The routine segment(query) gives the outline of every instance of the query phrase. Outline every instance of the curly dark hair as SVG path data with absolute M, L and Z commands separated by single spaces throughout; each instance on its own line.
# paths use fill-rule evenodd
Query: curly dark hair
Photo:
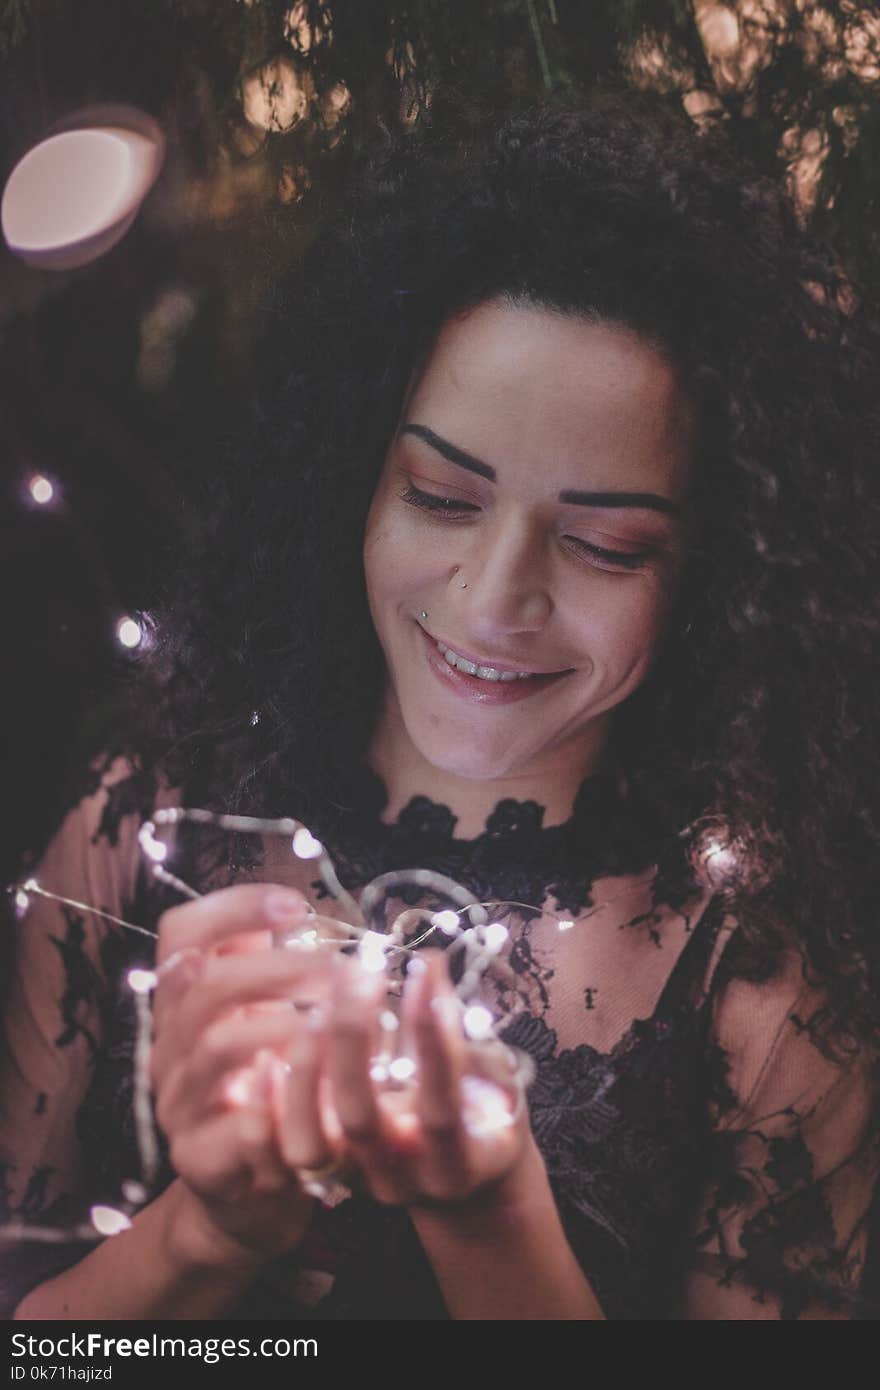
M 206 496 L 201 530 L 169 594 L 167 632 L 140 687 L 140 718 L 171 773 L 209 805 L 274 814 L 295 814 L 324 826 L 346 799 L 351 770 L 363 757 L 379 708 L 385 666 L 368 609 L 361 561 L 366 514 L 412 370 L 449 314 L 497 295 L 629 325 L 673 356 L 699 412 L 699 455 L 693 544 L 665 647 L 645 683 L 615 712 L 614 744 L 630 787 L 620 831 L 630 861 L 658 862 L 670 902 L 690 882 L 707 828 L 735 846 L 740 870 L 724 890 L 741 923 L 742 971 L 761 976 L 784 945 L 796 944 L 828 1001 L 813 1023 L 823 1047 L 880 1040 L 880 950 L 874 918 L 880 898 L 874 645 L 878 631 L 876 450 L 880 432 L 877 323 L 828 250 L 805 234 L 782 188 L 745 165 L 720 132 L 700 132 L 662 100 L 631 96 L 580 108 L 550 102 L 513 114 L 445 109 L 404 137 L 387 135 L 359 162 L 345 214 L 327 229 L 309 255 L 279 276 L 265 311 L 257 390 Z

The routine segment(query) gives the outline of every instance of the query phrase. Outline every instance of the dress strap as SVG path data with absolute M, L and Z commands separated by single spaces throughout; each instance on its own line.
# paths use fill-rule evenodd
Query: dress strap
M 683 1001 L 694 998 L 693 985 L 695 980 L 704 979 L 710 963 L 718 932 L 723 919 L 722 902 L 716 893 L 704 909 L 685 942 L 663 988 L 654 1013 L 654 1019 L 666 1019 L 680 1008 Z

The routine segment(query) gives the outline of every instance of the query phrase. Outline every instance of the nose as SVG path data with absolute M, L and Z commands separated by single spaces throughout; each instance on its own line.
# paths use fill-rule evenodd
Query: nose
M 454 604 L 465 619 L 470 633 L 487 644 L 500 636 L 540 631 L 547 622 L 553 607 L 547 570 L 548 558 L 537 529 L 526 521 L 499 517 L 497 523 L 480 529 L 453 569 L 451 584 Z

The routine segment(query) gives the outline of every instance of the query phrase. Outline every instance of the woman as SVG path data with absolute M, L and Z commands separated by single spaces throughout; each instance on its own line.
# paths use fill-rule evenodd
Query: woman
M 864 1284 L 869 1210 L 877 1169 L 876 739 L 867 680 L 877 601 L 867 583 L 876 550 L 876 333 L 849 301 L 829 255 L 802 235 L 781 194 L 656 102 L 586 111 L 544 108 L 470 128 L 448 118 L 376 154 L 361 174 L 348 219 L 279 290 L 268 317 L 258 403 L 211 497 L 202 534 L 176 585 L 163 648 L 140 700 L 141 747 L 98 763 L 35 873 L 42 887 L 160 930 L 152 1082 L 170 1159 L 164 1186 L 111 1242 L 20 1251 L 14 1293 L 19 1317 L 292 1316 L 409 1318 L 852 1318 L 876 1309 Z M 313 1023 L 263 1006 L 302 987 L 303 957 L 264 950 L 270 927 L 302 925 L 303 901 L 321 895 L 313 871 L 224 887 L 184 906 L 149 882 L 137 857 L 137 831 L 158 802 L 302 819 L 323 841 L 352 893 L 386 870 L 423 865 L 453 876 L 480 899 L 526 904 L 495 996 L 503 1039 L 534 1059 L 528 1106 L 487 1139 L 467 1124 L 462 1079 L 477 1065 L 457 1019 L 442 951 L 408 974 L 403 1005 L 420 1084 L 393 1113 L 370 1073 L 385 998 L 354 960 L 316 967 L 309 982 L 323 1003 Z M 4 1126 L 12 1213 L 61 1225 L 137 1173 L 130 1142 L 130 1003 L 114 987 L 145 947 L 103 920 L 40 898 L 25 918 L 7 1026 Z M 228 883 L 193 852 L 189 878 L 204 890 Z M 316 1203 L 306 1175 L 340 1168 L 343 1180 Z

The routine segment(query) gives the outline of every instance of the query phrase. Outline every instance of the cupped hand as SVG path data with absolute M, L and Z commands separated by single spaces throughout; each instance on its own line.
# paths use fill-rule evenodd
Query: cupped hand
M 309 904 L 295 891 L 254 884 L 227 888 L 167 911 L 159 921 L 158 983 L 154 998 L 151 1073 L 158 1121 L 169 1142 L 171 1163 L 196 1200 L 204 1231 L 255 1256 L 269 1259 L 298 1245 L 310 1221 L 313 1200 L 279 1149 L 278 1119 L 280 1100 L 296 1114 L 310 1111 L 300 1092 L 310 1090 L 308 1058 L 315 1052 L 305 1006 L 327 999 L 331 985 L 332 950 L 300 952 L 273 949 L 273 933 L 303 924 Z M 286 1073 L 282 1057 L 292 1049 L 302 1063 L 294 1073 Z
M 297 1168 L 340 1164 L 345 1179 L 384 1203 L 412 1205 L 461 1202 L 480 1190 L 501 1183 L 523 1158 L 530 1135 L 527 1110 L 513 1052 L 499 1041 L 472 1043 L 463 1032 L 461 1012 L 441 950 L 425 950 L 412 962 L 404 988 L 400 1021 L 404 1046 L 415 1067 L 410 1078 L 391 1090 L 377 1076 L 376 1060 L 381 1050 L 381 1015 L 387 1004 L 384 975 L 368 973 L 356 960 L 338 957 L 334 965 L 335 985 L 319 1028 L 312 1030 L 313 1046 L 298 1059 L 294 1047 L 281 1117 L 280 1143 L 286 1161 Z

